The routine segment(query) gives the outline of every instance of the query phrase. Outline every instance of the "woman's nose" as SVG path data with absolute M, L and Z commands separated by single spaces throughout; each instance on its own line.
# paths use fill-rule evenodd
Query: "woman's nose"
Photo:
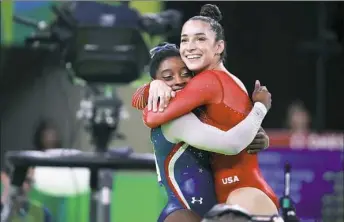
M 193 41 L 189 41 L 189 43 L 187 45 L 187 49 L 188 51 L 192 51 L 192 50 L 196 49 L 196 46 L 194 42 Z
M 182 80 L 184 79 L 179 76 L 177 77 L 176 77 L 175 81 L 176 79 L 175 84 L 181 84 L 185 82 L 186 81 Z

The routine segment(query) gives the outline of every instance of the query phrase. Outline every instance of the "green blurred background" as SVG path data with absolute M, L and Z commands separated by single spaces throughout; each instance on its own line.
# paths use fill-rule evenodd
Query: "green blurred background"
M 121 222 L 130 222 L 134 221 L 149 222 L 156 221 L 158 216 L 166 201 L 166 197 L 164 192 L 157 182 L 157 177 L 155 172 L 140 173 L 136 172 L 114 172 L 113 187 L 111 206 L 111 215 L 112 221 Z M 38 21 L 41 20 L 50 21 L 54 19 L 54 16 L 49 9 L 53 1 L 13 1 L 5 0 L 1 2 L 1 44 L 12 45 L 23 45 L 25 37 L 31 34 L 34 30 L 19 24 L 15 24 L 12 19 L 13 14 L 19 15 L 31 18 Z M 66 196 L 58 195 L 59 191 L 55 194 L 50 194 L 41 189 L 34 188 L 30 194 L 31 200 L 37 201 L 43 204 L 50 210 L 53 215 L 54 221 L 59 222 L 88 222 L 89 200 L 89 191 L 79 193 L 76 189 L 73 194 Z M 164 3 L 157 1 L 133 1 L 129 4 L 142 13 L 152 13 L 161 11 Z M 162 40 L 160 37 L 149 38 L 144 32 L 143 34 L 145 40 L 149 46 L 155 45 Z M 143 75 L 143 77 L 132 84 L 133 87 L 149 80 L 148 75 Z M 119 4 L 117 1 L 105 2 L 108 4 Z M 53 4 L 59 4 L 57 1 Z
M 165 191 L 157 184 L 157 175 L 149 172 L 145 173 L 128 172 L 119 172 L 114 173 L 113 184 L 113 189 L 111 201 L 111 221 L 122 222 L 133 222 L 135 221 L 150 222 L 156 221 L 167 200 L 166 199 Z M 75 189 L 75 193 L 70 195 L 58 195 L 59 191 L 58 189 L 54 190 L 54 194 L 49 193 L 41 189 L 34 188 L 30 194 L 30 199 L 39 203 L 42 204 L 49 209 L 52 214 L 54 222 L 88 222 L 89 208 L 89 203 L 90 193 L 88 189 L 86 192 L 79 192 Z M 55 189 L 52 187 L 47 188 L 47 190 Z M 72 184 L 74 178 L 71 176 Z M 65 191 L 60 191 L 62 194 Z

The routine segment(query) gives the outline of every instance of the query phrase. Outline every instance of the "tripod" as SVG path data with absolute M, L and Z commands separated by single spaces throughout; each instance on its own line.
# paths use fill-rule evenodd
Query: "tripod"
M 85 114 L 85 118 L 90 130 L 96 148 L 95 152 L 79 152 L 68 155 L 53 155 L 48 153 L 37 151 L 15 151 L 7 152 L 6 157 L 9 162 L 14 166 L 14 171 L 11 185 L 15 188 L 21 187 L 25 179 L 28 168 L 32 166 L 67 167 L 76 167 L 87 168 L 91 171 L 90 182 L 91 192 L 89 218 L 91 222 L 110 222 L 110 208 L 112 184 L 112 170 L 156 170 L 154 154 L 134 154 L 131 149 L 126 148 L 111 150 L 108 149 L 109 142 L 111 137 L 116 131 L 119 120 L 120 102 L 109 97 L 100 96 L 96 96 L 88 105 L 83 107 L 84 108 L 80 115 Z M 19 195 L 16 188 L 13 197 Z M 1 218 L 1 221 L 8 221 L 5 214 L 6 218 Z
M 82 101 L 77 116 L 85 122 L 86 128 L 92 136 L 92 142 L 95 146 L 95 154 L 103 158 L 120 157 L 126 158 L 133 153 L 132 149 L 126 147 L 114 149 L 113 150 L 109 149 L 109 144 L 113 136 L 118 136 L 117 129 L 120 118 L 120 113 L 122 105 L 122 102 L 112 90 L 105 92 L 104 86 L 99 87 L 96 85 L 88 85 L 87 89 L 90 91 L 86 95 L 87 98 Z M 113 171 L 109 169 L 103 169 L 96 168 L 91 169 L 90 186 L 91 190 L 90 207 L 90 221 L 105 222 L 111 222 L 110 213 L 111 213 L 110 206 L 113 181 Z
M 96 153 L 101 156 L 107 157 L 112 155 L 127 156 L 133 151 L 130 148 L 118 149 L 112 151 L 108 149 L 111 137 L 116 132 L 120 117 L 120 110 L 122 103 L 119 99 L 110 95 L 103 95 L 98 91 L 96 87 L 92 87 L 94 94 L 92 100 L 88 100 L 89 106 L 83 107 L 82 105 L 79 113 L 80 117 L 85 120 L 86 124 L 89 128 L 95 148 Z M 91 221 L 107 222 L 111 222 L 110 214 L 111 212 L 110 208 L 113 179 L 113 174 L 112 170 L 106 169 L 102 170 L 96 169 L 91 170 L 90 186 L 91 190 L 90 207 L 90 217 Z M 92 115 L 87 115 L 88 113 Z

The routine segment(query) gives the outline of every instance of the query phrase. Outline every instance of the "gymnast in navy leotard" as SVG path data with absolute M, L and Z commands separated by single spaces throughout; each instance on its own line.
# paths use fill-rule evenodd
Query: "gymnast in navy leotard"
M 170 122 L 151 130 L 151 139 L 154 146 L 154 150 L 156 158 L 159 181 L 164 187 L 168 195 L 168 201 L 157 222 L 164 222 L 177 221 L 182 218 L 188 218 L 184 221 L 197 221 L 216 204 L 217 204 L 212 173 L 209 162 L 209 156 L 211 152 L 233 155 L 237 154 L 242 150 L 236 150 L 230 147 L 238 147 L 238 136 L 248 134 L 256 134 L 259 127 L 254 129 L 251 126 L 250 120 L 244 120 L 239 124 L 228 131 L 223 131 L 202 122 L 196 117 L 202 115 L 202 108 L 198 108 L 192 112 Z M 153 79 L 161 79 L 175 91 L 177 92 L 182 89 L 193 76 L 182 61 L 176 46 L 172 44 L 163 44 L 151 50 L 152 58 L 150 66 L 150 73 Z M 144 108 L 146 104 L 139 95 L 145 93 L 139 89 L 133 97 L 133 106 L 137 108 Z M 195 212 L 194 216 L 184 212 L 186 216 L 176 215 L 181 211 Z M 243 141 L 242 147 L 246 147 L 252 140 L 248 141 Z M 254 112 L 248 119 L 256 118 Z
M 156 158 L 158 175 L 160 184 L 164 187 L 168 196 L 168 201 L 157 222 L 162 222 L 174 212 L 183 209 L 187 209 L 192 211 L 196 214 L 190 216 L 197 218 L 204 215 L 207 212 L 217 203 L 213 182 L 212 172 L 209 163 L 209 152 L 197 149 L 183 142 L 177 143 L 171 142 L 164 136 L 164 127 L 159 127 L 151 130 L 151 140 L 154 146 L 154 151 Z M 178 48 L 172 44 L 163 44 L 151 50 L 152 57 L 150 65 L 150 73 L 153 79 L 162 79 L 171 86 L 174 91 L 181 90 L 193 76 L 182 61 L 180 57 Z M 133 106 L 137 108 L 144 108 L 146 104 L 141 104 L 142 101 L 133 101 Z M 191 221 L 197 221 L 192 218 L 187 218 Z

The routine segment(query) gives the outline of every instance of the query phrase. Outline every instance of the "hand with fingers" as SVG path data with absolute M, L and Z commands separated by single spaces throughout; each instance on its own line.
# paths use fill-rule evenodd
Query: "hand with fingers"
M 255 88 L 253 94 L 252 93 L 252 98 L 253 102 L 260 102 L 265 105 L 268 111 L 271 107 L 272 100 L 271 98 L 271 94 L 268 90 L 266 86 L 261 86 L 261 84 L 259 80 L 256 80 L 255 84 Z
M 271 95 L 266 86 L 262 86 L 259 80 L 257 80 L 256 79 L 254 93 L 253 91 L 252 98 L 253 102 L 259 102 L 263 104 L 267 109 L 268 111 L 271 107 L 272 99 L 271 100 Z M 265 131 L 261 128 L 260 128 L 256 136 L 252 142 L 247 148 L 247 152 L 250 154 L 255 154 L 265 149 L 269 146 L 269 138 Z
M 269 145 L 269 138 L 267 134 L 266 133 L 263 128 L 260 128 L 256 136 L 252 142 L 247 148 L 247 153 L 252 154 L 256 154 L 261 151 L 265 150 Z
M 153 112 L 157 112 L 159 109 L 159 112 L 163 112 L 166 107 L 167 107 L 169 102 L 172 97 L 175 97 L 176 93 L 165 83 L 161 80 L 155 80 L 150 83 L 149 95 L 148 100 L 148 111 L 152 110 Z

